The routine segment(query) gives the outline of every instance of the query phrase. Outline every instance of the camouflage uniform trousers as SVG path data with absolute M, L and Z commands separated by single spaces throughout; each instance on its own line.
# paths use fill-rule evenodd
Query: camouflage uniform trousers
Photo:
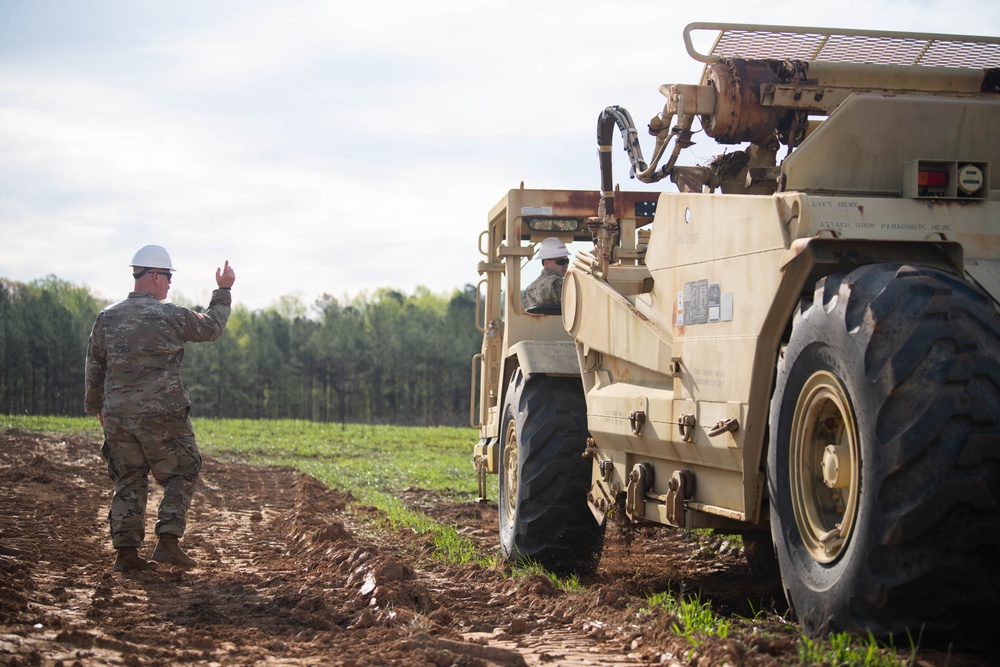
M 107 414 L 104 419 L 105 442 L 102 448 L 102 455 L 108 465 L 109 474 L 114 484 L 114 492 L 108 517 L 113 548 L 140 547 L 145 535 L 145 517 L 149 472 L 165 491 L 158 509 L 155 533 L 182 536 L 186 526 L 186 518 L 202 463 L 187 408 L 172 414 L 141 418 L 120 418 Z

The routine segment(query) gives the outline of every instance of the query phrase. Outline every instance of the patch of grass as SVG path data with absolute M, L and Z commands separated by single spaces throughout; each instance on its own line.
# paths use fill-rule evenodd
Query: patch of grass
M 581 584 L 577 575 L 573 574 L 566 577 L 561 577 L 548 571 L 542 564 L 530 558 L 526 558 L 520 562 L 511 566 L 510 576 L 513 578 L 524 578 L 533 575 L 540 575 L 546 577 L 551 580 L 557 589 L 567 592 L 582 592 L 587 588 Z
M 801 665 L 834 665 L 848 667 L 900 667 L 909 663 L 900 659 L 893 647 L 881 645 L 870 633 L 866 640 L 844 633 L 830 635 L 826 640 L 814 640 L 803 635 L 798 644 L 798 654 Z
M 751 616 L 749 617 L 738 615 L 736 617 L 746 622 L 751 623 L 760 621 L 766 618 L 769 612 L 763 609 L 758 609 L 751 600 L 746 600 L 751 612 Z
M 10 415 L 0 415 L 0 428 L 6 429 L 11 428 L 24 430 L 66 435 L 83 435 L 101 439 L 103 431 L 96 417 L 68 417 L 46 416 Z
M 845 633 L 831 635 L 825 639 L 812 639 L 802 634 L 798 644 L 799 664 L 807 666 L 868 667 L 902 667 L 908 664 L 897 655 L 893 647 L 881 645 L 871 634 L 865 639 Z M 663 610 L 677 619 L 673 626 L 674 632 L 683 637 L 694 647 L 699 646 L 705 638 L 714 636 L 724 638 L 729 635 L 730 627 L 728 621 L 716 615 L 708 602 L 703 602 L 698 595 L 679 599 L 670 593 L 655 593 L 647 599 L 647 613 Z M 760 620 L 767 612 L 759 611 L 754 614 L 754 619 Z
M 194 423 L 200 446 L 204 452 L 222 458 L 232 458 L 257 463 L 292 465 L 309 473 L 333 487 L 351 491 L 365 503 L 368 491 L 384 490 L 390 492 L 412 486 L 449 492 L 461 497 L 473 498 L 477 484 L 471 466 L 471 451 L 478 434 L 472 428 L 416 427 L 348 424 L 344 425 L 290 420 L 263 421 L 257 420 L 198 420 Z
M 446 561 L 459 564 L 464 564 L 479 561 L 481 557 L 477 546 L 473 541 L 459 534 L 453 526 L 444 526 L 435 531 L 434 542 L 437 554 Z
M 514 578 L 525 578 L 530 576 L 539 574 L 544 576 L 549 577 L 550 573 L 537 561 L 531 558 L 525 557 L 511 565 L 511 576 Z
M 694 646 L 700 645 L 703 637 L 714 637 L 725 638 L 729 636 L 729 621 L 715 614 L 709 602 L 703 602 L 699 595 L 678 598 L 669 593 L 655 593 L 646 600 L 650 611 L 661 609 L 675 617 L 677 621 L 673 626 L 674 631 L 685 638 Z
M 479 556 L 475 561 L 483 568 L 499 574 L 509 575 L 511 571 L 511 566 L 497 551 L 493 553 Z
M 573 574 L 563 578 L 559 578 L 551 575 L 556 583 L 558 588 L 561 590 L 572 593 L 584 592 L 587 588 L 582 584 L 581 584 L 577 575 Z

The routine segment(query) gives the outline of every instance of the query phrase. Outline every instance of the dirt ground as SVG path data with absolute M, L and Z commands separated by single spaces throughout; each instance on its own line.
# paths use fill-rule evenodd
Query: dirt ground
M 387 526 L 376 509 L 357 505 L 349 493 L 328 489 L 312 478 L 287 468 L 261 468 L 207 458 L 183 543 L 200 566 L 186 572 L 162 565 L 154 572 L 115 574 L 106 518 L 110 487 L 97 442 L 10 430 L 0 432 L 0 665 L 323 665 L 476 666 L 499 665 L 796 665 L 798 630 L 779 615 L 785 611 L 779 581 L 751 575 L 743 554 L 722 539 L 666 530 L 610 531 L 599 571 L 576 593 L 558 589 L 543 575 L 520 577 L 474 565 L 453 566 L 436 559 L 430 538 Z M 731 622 L 728 638 L 703 640 L 697 646 L 672 630 L 676 620 L 664 612 L 642 612 L 648 594 L 661 591 L 698 593 Z M 496 549 L 496 504 L 456 503 L 420 489 L 402 489 L 398 494 L 411 506 L 453 525 L 488 553 Z M 922 650 L 909 663 L 926 667 L 988 665 L 987 659 Z M 153 519 L 159 492 L 151 495 L 147 517 Z

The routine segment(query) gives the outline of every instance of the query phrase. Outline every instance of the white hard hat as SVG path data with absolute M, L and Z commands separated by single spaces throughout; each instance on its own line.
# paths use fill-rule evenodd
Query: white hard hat
M 554 237 L 550 237 L 541 241 L 538 245 L 538 255 L 539 259 L 551 259 L 564 257 L 568 257 L 569 254 L 564 242 Z
M 166 269 L 172 271 L 174 270 L 170 257 L 165 248 L 157 245 L 146 245 L 139 249 L 134 255 L 130 266 L 144 268 L 153 268 Z

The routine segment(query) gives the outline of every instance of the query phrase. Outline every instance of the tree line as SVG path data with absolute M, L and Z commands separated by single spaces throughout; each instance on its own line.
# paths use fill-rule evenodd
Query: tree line
M 343 300 L 325 295 L 314 303 L 308 317 L 302 304 L 286 299 L 277 307 L 252 311 L 236 304 L 223 337 L 212 343 L 187 345 L 182 373 L 197 416 L 221 418 L 294 419 L 348 423 L 388 423 L 406 425 L 468 425 L 471 358 L 480 350 L 481 338 L 475 326 L 475 288 L 470 285 L 448 296 L 434 294 L 420 286 L 411 295 L 389 288 Z M 87 290 L 51 276 L 28 283 L 0 280 L 0 414 L 82 415 L 86 349 L 95 317 L 106 304 Z

